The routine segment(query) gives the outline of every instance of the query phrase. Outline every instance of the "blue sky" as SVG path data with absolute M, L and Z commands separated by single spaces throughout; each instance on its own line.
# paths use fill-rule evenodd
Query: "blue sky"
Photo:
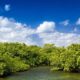
M 45 21 L 46 20 L 59 22 L 64 20 L 69 19 L 72 21 L 70 22 L 75 22 L 80 15 L 80 0 L 0 0 L 0 8 L 3 8 L 5 4 L 9 4 L 11 6 L 11 10 L 10 11 L 5 13 L 6 12 L 1 12 L 1 9 L 0 11 L 0 15 L 5 15 L 3 16 L 12 17 L 14 18 L 18 21 L 22 21 L 20 22 L 26 23 L 31 25 L 38 24 L 41 22 Z
M 4 22 L 5 25 L 5 28 L 7 28 L 7 29 L 3 29 L 1 28 L 1 30 L 3 30 L 3 33 L 5 33 L 5 30 L 7 30 L 9 32 L 9 28 L 12 28 L 13 29 L 13 27 L 15 27 L 15 25 L 14 24 L 19 23 L 19 25 L 18 26 L 21 26 L 22 28 L 23 29 L 23 27 L 26 27 L 25 31 L 28 28 L 30 29 L 28 31 L 31 30 L 32 34 L 29 34 L 30 32 L 29 33 L 25 33 L 26 35 L 29 34 L 28 37 L 25 37 L 25 41 L 24 40 L 20 40 L 20 41 L 18 39 L 14 40 L 13 38 L 10 38 L 10 40 L 8 38 L 5 38 L 4 36 L 2 36 L 3 37 L 1 41 L 19 41 L 19 42 L 21 41 L 21 42 L 26 42 L 27 43 L 30 44 L 31 42 L 32 44 L 37 44 L 37 45 L 44 44 L 44 43 L 54 43 L 58 45 L 61 45 L 60 43 L 62 42 L 64 42 L 65 44 L 62 45 L 63 46 L 71 43 L 71 41 L 74 43 L 78 43 L 79 40 L 77 40 L 79 37 L 80 36 L 80 0 L 0 0 L 0 15 L 1 17 L 0 17 L 1 22 L 0 25 L 1 27 L 4 27 L 3 22 Z M 16 34 L 19 37 L 19 35 L 18 35 L 19 33 L 16 33 L 19 32 L 22 33 L 23 30 L 20 29 L 20 30 L 16 30 L 17 32 L 15 32 Z M 68 36 L 70 38 L 69 40 L 70 42 L 69 43 L 68 42 L 66 42 L 66 39 L 68 40 L 68 38 L 65 38 L 65 36 Z M 71 38 L 73 38 L 73 39 L 75 38 L 75 40 L 77 40 L 77 41 L 72 41 L 72 39 Z M 28 39 L 29 38 L 29 41 L 26 41 L 26 39 Z M 54 40 L 57 39 L 58 41 L 56 42 Z M 11 26 L 11 22 L 14 26 Z M 59 37 L 59 34 L 61 34 L 60 37 Z M 48 38 L 45 37 L 48 35 Z M 59 38 L 55 38 L 55 36 Z M 9 28 L 7 27 L 6 26 L 9 26 Z M 49 37 L 52 36 L 53 38 Z M 4 35 L 1 33 L 1 35 Z M 6 22 L 8 22 L 8 24 Z M 34 33 L 35 31 L 36 33 Z M 55 36 L 53 36 L 54 34 Z M 78 36 L 77 38 L 76 36 Z M 44 38 L 46 39 L 44 40 Z M 48 38 L 50 39 L 48 40 Z M 11 31 L 14 32 L 14 31 Z M 37 30 L 39 30 L 37 31 Z M 10 36 L 8 35 L 8 36 Z M 30 41 L 30 40 L 32 40 Z M 65 40 L 63 41 L 63 40 Z M 21 31 L 21 32 L 20 31 Z M 14 33 L 13 33 L 14 34 Z M 56 35 L 55 34 L 56 34 Z M 69 36 L 68 35 L 69 35 Z M 69 36 L 70 36 L 70 37 Z M 64 38 L 65 38 L 65 39 Z M 60 40 L 59 40 L 60 39 Z M 38 40 L 39 40 L 39 41 Z M 37 42 L 38 41 L 38 42 Z M 60 41 L 61 41 L 61 42 Z M 39 43 L 40 42 L 40 43 Z

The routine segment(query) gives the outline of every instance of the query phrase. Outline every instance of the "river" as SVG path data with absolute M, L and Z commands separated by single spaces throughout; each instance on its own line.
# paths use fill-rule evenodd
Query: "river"
M 52 72 L 52 70 L 51 72 L 49 67 L 36 67 L 38 68 L 33 68 L 27 71 L 14 74 L 14 75 L 9 76 L 5 78 L 0 78 L 0 80 L 80 80 L 80 73 L 69 73 L 57 71 Z

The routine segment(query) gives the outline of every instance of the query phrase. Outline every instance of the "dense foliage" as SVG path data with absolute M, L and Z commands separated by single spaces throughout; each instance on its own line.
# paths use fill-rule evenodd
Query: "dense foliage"
M 51 44 L 46 44 L 42 47 L 36 46 L 28 46 L 23 43 L 22 44 L 20 43 L 0 43 L 0 76 L 4 76 L 9 74 L 21 71 L 23 71 L 27 70 L 31 67 L 33 67 L 43 65 L 47 65 L 52 66 L 52 70 L 60 70 L 72 72 L 79 72 L 80 70 L 80 44 L 73 44 L 69 46 L 64 48 L 65 47 L 56 47 L 55 45 Z

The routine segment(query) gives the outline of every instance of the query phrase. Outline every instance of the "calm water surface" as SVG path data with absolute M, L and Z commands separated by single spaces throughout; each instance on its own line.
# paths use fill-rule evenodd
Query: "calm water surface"
M 51 72 L 49 68 L 50 67 L 36 67 L 38 68 L 34 68 L 30 70 L 25 72 L 17 73 L 14 75 L 10 76 L 6 78 L 0 78 L 0 80 L 80 80 L 80 74 L 78 73 L 71 73 L 57 72 Z

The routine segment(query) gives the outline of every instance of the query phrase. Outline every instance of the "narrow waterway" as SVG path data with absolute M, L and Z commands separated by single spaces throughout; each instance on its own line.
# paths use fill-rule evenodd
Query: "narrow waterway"
M 78 73 L 68 73 L 56 71 L 54 72 L 50 71 L 50 68 L 48 67 L 36 67 L 38 68 L 33 68 L 25 72 L 16 73 L 15 75 L 12 75 L 6 78 L 0 78 L 0 80 L 80 80 L 80 74 Z

